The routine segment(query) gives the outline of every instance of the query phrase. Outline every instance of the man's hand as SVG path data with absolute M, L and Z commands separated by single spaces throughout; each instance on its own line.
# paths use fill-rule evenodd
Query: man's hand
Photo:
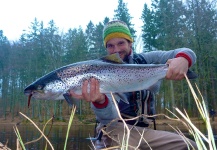
M 82 88 L 82 93 L 83 94 L 79 95 L 75 93 L 71 90 L 70 91 L 70 95 L 75 98 L 78 99 L 83 99 L 89 102 L 96 102 L 100 104 L 103 104 L 105 101 L 105 95 L 101 93 L 100 94 L 99 87 L 99 82 L 94 78 L 93 78 L 90 80 L 90 84 L 86 79 L 83 83 Z M 90 85 L 90 91 L 88 94 L 88 85 L 89 83 Z
M 186 74 L 188 70 L 188 62 L 185 58 L 181 57 L 176 58 L 170 59 L 167 62 L 167 63 L 169 66 L 166 76 L 166 79 L 175 80 L 180 80 L 184 78 L 184 74 Z

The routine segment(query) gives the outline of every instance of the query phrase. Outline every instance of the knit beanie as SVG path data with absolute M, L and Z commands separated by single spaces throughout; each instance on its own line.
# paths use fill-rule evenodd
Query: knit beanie
M 122 21 L 116 20 L 118 21 L 112 21 L 107 23 L 104 28 L 103 31 L 103 35 L 104 45 L 106 48 L 106 44 L 110 39 L 115 38 L 124 38 L 132 42 L 133 42 L 133 39 L 129 29 L 127 25 L 127 24 Z

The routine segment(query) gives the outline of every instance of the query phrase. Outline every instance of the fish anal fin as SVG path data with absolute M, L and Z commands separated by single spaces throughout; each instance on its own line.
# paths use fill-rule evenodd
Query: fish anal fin
M 69 105 L 72 106 L 72 99 L 69 93 L 64 93 L 63 96 Z

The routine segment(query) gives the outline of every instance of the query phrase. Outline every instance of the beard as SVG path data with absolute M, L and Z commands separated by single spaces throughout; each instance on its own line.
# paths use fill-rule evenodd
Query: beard
M 129 63 L 129 57 L 128 56 L 130 55 L 125 55 L 123 59 L 123 60 L 125 63 Z

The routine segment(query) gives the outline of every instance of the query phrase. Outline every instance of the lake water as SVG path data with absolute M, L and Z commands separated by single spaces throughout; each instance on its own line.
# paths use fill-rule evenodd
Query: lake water
M 75 125 L 71 127 L 68 139 L 67 145 L 67 149 L 76 150 L 82 150 L 91 149 L 88 147 L 92 144 L 89 140 L 85 140 L 91 135 L 92 137 L 94 134 L 94 126 L 92 125 L 86 125 L 78 126 L 80 125 Z M 57 125 L 59 126 L 52 126 L 52 128 L 48 137 L 55 150 L 60 150 L 64 148 L 66 134 L 67 130 L 67 126 L 61 126 Z M 17 149 L 16 148 L 16 140 L 17 138 L 13 128 L 13 125 L 0 125 L 0 142 L 5 144 L 8 139 L 8 144 L 7 146 L 13 150 Z M 40 137 L 40 133 L 39 132 L 34 126 L 30 125 L 21 125 L 17 126 L 21 135 L 22 139 L 24 143 L 30 141 L 31 141 Z M 26 149 L 32 150 L 45 149 L 46 140 L 43 137 L 42 139 L 34 143 L 26 145 Z M 49 145 L 48 144 L 48 149 L 51 149 Z M 50 131 L 46 130 L 46 134 Z M 44 127 L 40 127 L 41 130 Z M 49 128 L 48 125 L 47 128 Z
M 86 150 L 90 149 L 91 142 L 90 141 L 85 138 L 87 138 L 94 135 L 94 125 L 73 125 L 70 130 L 70 132 L 67 144 L 67 149 L 76 150 Z M 67 130 L 67 126 L 53 126 L 48 137 L 53 146 L 55 150 L 60 150 L 64 148 L 65 139 Z M 5 144 L 8 139 L 8 147 L 12 149 L 12 150 L 16 149 L 16 141 L 17 137 L 16 136 L 12 125 L 1 124 L 0 127 L 0 142 Z M 32 125 L 19 125 L 17 126 L 20 132 L 23 142 L 31 141 L 40 137 L 39 131 Z M 46 140 L 43 138 L 35 143 L 34 143 L 26 145 L 26 149 L 31 150 L 45 149 Z M 157 129 L 159 130 L 174 131 L 172 128 L 167 125 L 157 125 Z M 205 133 L 206 132 L 205 127 L 204 125 L 198 125 L 198 127 L 201 131 Z M 214 135 L 217 135 L 217 127 L 213 125 L 213 129 Z M 188 133 L 186 129 L 180 126 L 179 128 L 183 131 L 182 132 Z M 48 150 L 51 149 L 49 145 L 48 146 Z M 48 129 L 46 132 L 49 133 Z M 42 127 L 39 128 L 42 129 Z

